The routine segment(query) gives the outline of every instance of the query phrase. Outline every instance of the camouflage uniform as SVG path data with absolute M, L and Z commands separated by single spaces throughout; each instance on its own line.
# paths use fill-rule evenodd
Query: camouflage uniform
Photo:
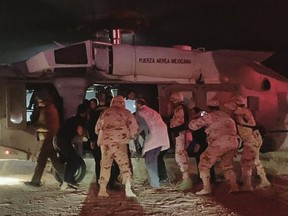
M 170 95 L 170 100 L 174 106 L 172 119 L 171 117 L 170 122 L 170 129 L 174 135 L 176 143 L 175 144 L 175 159 L 182 173 L 182 178 L 183 178 L 182 182 L 178 185 L 179 189 L 184 190 L 188 189 L 192 187 L 192 182 L 189 176 L 189 160 L 187 150 L 188 145 L 192 140 L 192 133 L 188 129 L 189 116 L 188 112 L 184 109 L 186 108 L 183 102 L 184 99 L 182 94 L 180 92 L 176 92 Z
M 129 111 L 124 108 L 125 107 L 124 98 L 121 96 L 117 96 L 112 99 L 110 108 L 106 109 L 101 115 L 96 124 L 95 131 L 98 136 L 98 142 L 97 142 L 100 146 L 102 154 L 101 167 L 100 177 L 99 181 L 100 187 L 99 196 L 108 196 L 106 190 L 106 186 L 109 180 L 112 163 L 114 159 L 119 166 L 122 177 L 123 182 L 126 186 L 126 196 L 135 196 L 131 190 L 131 186 L 130 182 L 131 178 L 131 171 L 129 167 L 129 162 L 127 146 L 128 142 L 136 136 L 138 132 L 139 128 L 135 118 Z
M 189 166 L 188 161 L 188 155 L 186 149 L 187 146 L 186 141 L 186 130 L 183 130 L 179 132 L 178 136 L 175 137 L 176 141 L 175 150 L 175 159 L 182 173 L 188 173 Z M 180 125 L 184 124 L 184 113 L 182 105 L 175 107 L 173 116 L 171 120 L 170 121 L 170 128 L 174 128 Z
M 193 130 L 197 130 L 204 126 L 206 127 L 206 130 L 208 146 L 206 150 L 202 154 L 200 158 L 199 168 L 200 174 L 200 178 L 202 179 L 204 188 L 199 192 L 195 193 L 199 195 L 207 194 L 211 193 L 210 176 L 210 170 L 213 165 L 220 159 L 220 164 L 222 169 L 224 173 L 225 178 L 230 181 L 230 185 L 231 189 L 230 192 L 234 192 L 239 190 L 236 181 L 236 176 L 233 167 L 233 158 L 235 154 L 238 144 L 237 139 L 235 122 L 231 119 L 227 113 L 217 110 L 219 111 L 213 111 L 197 119 L 193 120 L 189 123 L 189 128 Z
M 258 129 L 256 127 L 256 123 L 250 109 L 243 107 L 244 104 L 242 100 L 237 98 L 225 104 L 225 107 L 230 109 L 234 111 L 236 124 L 237 125 L 238 133 L 241 138 L 243 142 L 243 150 L 241 158 L 242 170 L 242 175 L 244 186 L 243 184 L 242 190 L 247 191 L 252 191 L 253 189 L 251 181 L 252 171 L 253 166 L 256 166 L 257 174 L 260 176 L 261 182 L 258 188 L 266 187 L 271 185 L 266 176 L 266 173 L 262 164 L 259 158 L 259 151 L 263 141 Z

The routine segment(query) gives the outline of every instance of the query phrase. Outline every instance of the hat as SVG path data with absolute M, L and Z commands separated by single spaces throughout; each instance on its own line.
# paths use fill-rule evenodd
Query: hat
M 183 102 L 184 101 L 184 97 L 182 93 L 180 92 L 175 92 L 171 94 L 169 100 L 174 103 Z
M 220 105 L 219 101 L 217 100 L 209 100 L 207 104 L 207 106 L 212 107 L 219 107 Z

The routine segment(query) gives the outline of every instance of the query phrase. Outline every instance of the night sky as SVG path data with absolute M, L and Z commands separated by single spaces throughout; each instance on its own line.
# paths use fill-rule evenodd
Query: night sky
M 101 29 L 119 26 L 123 28 L 132 28 L 136 31 L 135 44 L 140 45 L 171 46 L 177 44 L 186 44 L 195 48 L 204 46 L 207 50 L 228 49 L 272 51 L 276 52 L 278 56 L 277 64 L 287 59 L 285 54 L 288 48 L 288 3 L 284 0 L 161 0 L 80 0 L 0 0 L 0 24 L 1 30 L 0 39 L 0 63 L 9 63 L 25 59 L 41 50 L 51 47 L 52 42 L 68 43 L 95 38 L 95 32 Z

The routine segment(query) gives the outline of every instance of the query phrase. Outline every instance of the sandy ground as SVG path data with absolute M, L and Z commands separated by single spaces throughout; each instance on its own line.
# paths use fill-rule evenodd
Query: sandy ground
M 108 191 L 111 197 L 107 198 L 101 198 L 97 197 L 97 188 L 95 182 L 93 159 L 86 159 L 88 172 L 78 190 L 74 191 L 59 191 L 58 183 L 55 181 L 48 168 L 43 177 L 46 183 L 41 187 L 37 188 L 24 185 L 23 182 L 31 179 L 35 165 L 32 161 L 10 160 L 0 161 L 0 216 L 16 215 L 49 216 L 47 215 L 68 216 L 77 215 L 84 216 L 93 215 L 97 216 L 114 215 L 126 216 L 151 215 L 187 215 L 207 216 L 205 215 L 255 216 L 288 215 L 288 168 L 285 169 L 283 163 L 287 164 L 288 153 L 275 154 L 263 156 L 263 163 L 267 169 L 269 179 L 272 183 L 272 187 L 267 189 L 250 193 L 241 193 L 230 195 L 228 193 L 229 187 L 222 178 L 221 170 L 216 166 L 216 171 L 219 182 L 213 185 L 213 195 L 209 196 L 196 196 L 195 192 L 201 189 L 202 185 L 196 175 L 196 168 L 194 160 L 191 158 L 191 178 L 195 181 L 192 190 L 182 192 L 174 189 L 175 184 L 180 177 L 178 168 L 173 158 L 166 159 L 171 184 L 164 186 L 160 189 L 156 190 L 152 190 L 146 182 L 147 177 L 143 164 L 143 160 L 133 160 L 134 177 L 133 188 L 138 198 L 125 198 L 124 191 L 124 187 L 117 191 Z M 235 166 L 238 176 L 240 176 L 240 166 L 236 159 Z M 254 185 L 259 184 L 259 179 L 255 177 Z M 281 170 L 276 169 L 281 166 Z

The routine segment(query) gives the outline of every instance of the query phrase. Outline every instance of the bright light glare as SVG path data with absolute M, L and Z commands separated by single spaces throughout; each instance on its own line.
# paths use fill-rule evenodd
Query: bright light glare
M 125 108 L 127 109 L 132 113 L 136 112 L 136 109 L 135 100 L 127 99 L 125 101 Z
M 23 179 L 14 178 L 8 177 L 0 177 L 0 185 L 17 185 L 21 184 L 22 181 L 23 183 Z
M 10 153 L 9 150 L 6 150 L 5 153 L 7 155 L 11 154 Z

